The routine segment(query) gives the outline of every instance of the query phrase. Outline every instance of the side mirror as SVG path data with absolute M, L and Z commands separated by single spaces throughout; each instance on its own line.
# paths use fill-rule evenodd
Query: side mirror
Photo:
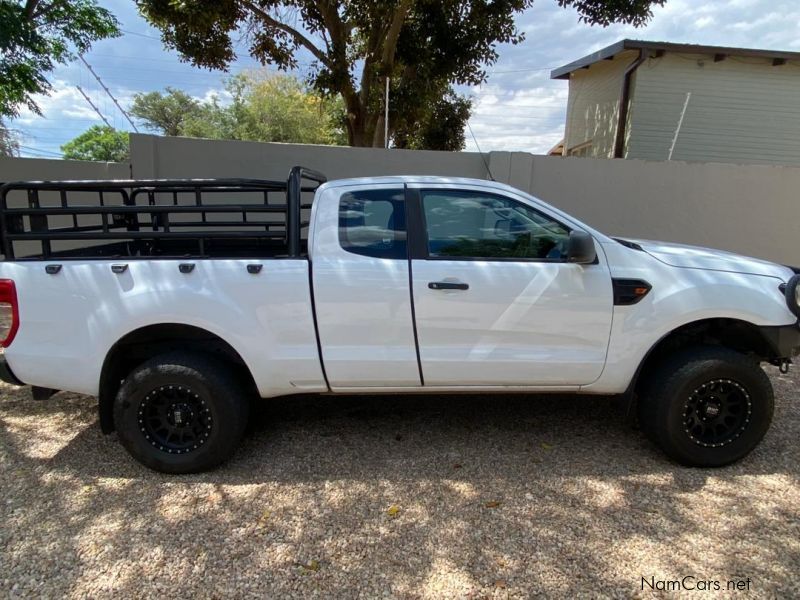
M 574 230 L 570 232 L 567 255 L 568 262 L 582 264 L 590 264 L 596 261 L 597 256 L 593 237 L 584 231 Z

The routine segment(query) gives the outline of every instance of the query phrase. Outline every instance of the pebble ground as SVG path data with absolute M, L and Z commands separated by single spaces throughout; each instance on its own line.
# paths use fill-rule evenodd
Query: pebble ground
M 648 581 L 719 581 L 722 592 L 689 594 L 698 597 L 800 597 L 800 377 L 768 369 L 778 396 L 773 427 L 757 450 L 738 465 L 718 470 L 684 469 L 669 462 L 622 419 L 623 409 L 614 399 L 570 396 L 316 397 L 266 400 L 235 459 L 214 472 L 192 476 L 167 476 L 148 471 L 129 458 L 114 437 L 100 434 L 92 398 L 62 393 L 45 402 L 33 402 L 26 388 L 0 387 L 0 598 L 79 598 L 387 598 L 653 597 Z M 749 591 L 726 592 L 727 581 L 750 578 Z

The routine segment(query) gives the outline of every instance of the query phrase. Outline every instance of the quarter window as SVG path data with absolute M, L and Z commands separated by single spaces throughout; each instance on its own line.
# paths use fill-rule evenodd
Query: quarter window
M 385 189 L 383 190 L 363 190 L 344 194 L 340 199 L 339 212 L 339 237 L 342 248 L 353 253 L 371 257 L 407 259 L 407 243 L 404 193 L 404 189 Z
M 428 252 L 430 257 L 447 258 L 523 259 L 562 260 L 566 259 L 569 229 L 546 215 L 526 205 L 509 198 L 480 192 L 443 190 L 421 192 L 428 239 Z

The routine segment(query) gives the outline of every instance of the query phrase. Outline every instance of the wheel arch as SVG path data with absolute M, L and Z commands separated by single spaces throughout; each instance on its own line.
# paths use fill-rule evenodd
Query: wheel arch
M 720 345 L 744 354 L 752 355 L 760 361 L 775 361 L 780 358 L 778 350 L 762 328 L 748 321 L 732 318 L 706 318 L 686 323 L 666 333 L 645 353 L 630 382 L 625 394 L 629 398 L 627 415 L 630 419 L 634 412 L 639 385 L 666 355 L 692 345 Z
M 113 403 L 122 381 L 130 371 L 153 356 L 179 350 L 202 353 L 231 364 L 252 392 L 257 393 L 257 388 L 251 371 L 239 352 L 228 342 L 218 335 L 198 326 L 176 323 L 161 323 L 143 326 L 127 333 L 111 346 L 104 359 L 100 374 L 98 398 L 98 407 L 101 430 L 106 434 L 114 432 Z

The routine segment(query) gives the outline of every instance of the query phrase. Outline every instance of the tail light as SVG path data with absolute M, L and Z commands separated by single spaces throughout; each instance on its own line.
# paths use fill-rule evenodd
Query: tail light
M 18 303 L 15 285 L 13 280 L 5 279 L 0 279 L 0 347 L 4 348 L 9 346 L 13 340 L 17 332 L 19 325 L 19 320 Z

